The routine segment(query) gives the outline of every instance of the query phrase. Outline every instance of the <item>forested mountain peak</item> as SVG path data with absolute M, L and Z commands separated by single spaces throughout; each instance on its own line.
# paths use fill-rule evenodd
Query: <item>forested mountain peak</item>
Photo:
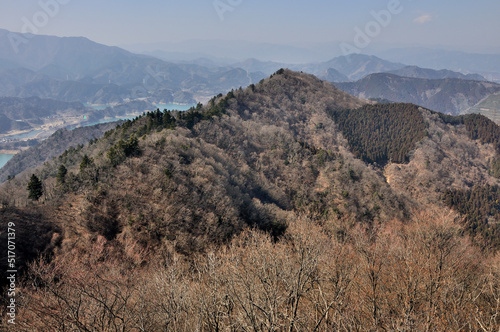
M 199 320 L 211 331 L 217 326 L 251 326 L 253 321 L 265 326 L 271 316 L 258 310 L 249 318 L 244 313 L 258 304 L 265 312 L 272 301 L 279 312 L 290 312 L 309 331 L 318 326 L 325 331 L 344 326 L 348 330 L 371 325 L 387 329 L 404 317 L 407 312 L 380 299 L 393 296 L 404 305 L 415 302 L 415 317 L 408 330 L 461 326 L 467 321 L 484 321 L 493 314 L 498 279 L 489 272 L 490 251 L 498 249 L 499 228 L 497 208 L 500 138 L 500 128 L 483 116 L 470 115 L 462 117 L 445 116 L 411 104 L 375 104 L 358 99 L 313 76 L 282 69 L 260 83 L 222 94 L 185 112 L 155 111 L 125 122 L 84 146 L 72 148 L 33 171 L 25 172 L 0 187 L 0 219 L 3 223 L 14 222 L 27 250 L 19 252 L 26 263 L 38 259 L 38 252 L 49 258 L 32 265 L 29 275 L 41 283 L 25 283 L 27 302 L 23 305 L 22 325 L 61 330 L 76 326 L 95 331 L 105 318 L 91 321 L 87 313 L 103 312 L 101 318 L 121 310 L 107 304 L 117 303 L 133 317 L 116 325 L 153 330 L 169 326 L 157 309 L 187 329 Z M 40 180 L 35 201 L 28 198 L 30 179 Z M 406 292 L 414 277 L 419 281 L 411 295 Z M 288 318 L 277 318 L 275 326 L 288 326 Z M 431 288 L 438 280 L 444 280 L 439 289 Z M 171 309 L 182 301 L 183 310 Z M 333 318 L 320 318 L 331 312 Z M 200 296 L 203 291 L 213 295 Z

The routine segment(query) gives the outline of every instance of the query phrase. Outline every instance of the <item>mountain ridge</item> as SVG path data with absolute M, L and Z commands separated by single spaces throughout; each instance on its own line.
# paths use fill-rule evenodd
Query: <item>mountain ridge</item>
M 398 76 L 414 78 L 429 79 L 441 79 L 452 78 L 469 80 L 478 81 L 487 81 L 484 77 L 478 74 L 464 74 L 445 69 L 437 70 L 423 68 L 416 66 L 409 66 L 396 70 L 387 72 Z
M 365 98 L 380 98 L 390 100 L 394 102 L 408 102 L 416 104 L 447 114 L 458 115 L 464 113 L 486 97 L 499 91 L 500 85 L 490 82 L 483 82 L 457 79 L 453 78 L 435 80 L 403 77 L 387 73 L 376 73 L 368 76 L 356 82 L 340 83 L 335 83 L 336 86 L 351 94 Z
M 326 154 L 322 158 L 334 163 L 339 159 L 348 160 L 350 165 L 349 177 L 354 188 L 364 172 L 368 178 L 377 179 L 377 187 L 385 187 L 384 191 L 391 192 L 385 177 L 382 177 L 358 159 L 353 151 L 353 143 L 345 131 L 346 125 L 333 115 L 346 109 L 359 109 L 364 105 L 374 104 L 348 95 L 330 84 L 311 75 L 281 69 L 269 78 L 244 90 L 237 90 L 226 95 L 213 98 L 206 106 L 199 106 L 179 115 L 170 115 L 170 113 L 154 112 L 134 122 L 128 121 L 99 143 L 85 148 L 77 153 L 80 154 L 86 153 L 96 159 L 96 168 L 104 167 L 99 173 L 114 172 L 106 158 L 106 150 L 96 151 L 97 145 L 100 149 L 109 149 L 107 153 L 109 159 L 113 149 L 120 149 L 115 140 L 121 137 L 124 145 L 127 138 L 133 139 L 134 135 L 145 138 L 153 133 L 156 125 L 160 131 L 167 124 L 167 128 L 176 128 L 173 132 L 182 146 L 197 146 L 193 151 L 197 156 L 209 146 L 216 148 L 219 155 L 216 159 L 234 159 L 239 161 L 229 165 L 232 169 L 230 173 L 238 172 L 237 169 L 241 167 L 255 170 L 255 159 L 259 154 L 273 154 L 270 144 L 275 134 L 284 139 L 285 146 L 295 146 L 301 158 L 307 158 L 307 163 L 315 164 L 318 154 Z M 268 182 L 269 174 L 264 175 L 263 182 L 259 186 L 267 188 L 268 193 L 259 192 L 260 199 L 268 200 L 278 208 L 287 211 L 298 202 L 294 201 L 294 194 L 285 194 L 286 190 L 297 191 L 298 190 L 288 177 L 283 174 L 283 183 L 279 186 Z M 167 155 L 180 154 L 185 163 L 173 163 L 182 170 L 193 162 L 191 154 L 180 151 L 178 145 L 171 146 Z M 282 146 L 280 159 L 285 163 L 276 169 L 284 173 L 290 166 L 293 173 L 298 164 L 290 164 L 290 152 Z M 146 149 L 152 158 L 157 153 L 151 145 L 154 140 L 162 141 L 161 134 L 152 134 L 158 138 L 147 138 Z M 366 200 L 351 190 L 337 191 L 336 195 L 342 198 L 343 192 L 349 192 L 348 196 L 352 203 Z M 409 149 L 401 154 L 398 149 L 388 153 L 396 153 L 402 161 L 410 157 L 409 151 L 418 150 L 411 142 Z M 418 114 L 428 114 L 417 106 L 410 106 L 414 115 L 417 116 L 416 121 L 424 125 L 425 122 Z M 404 109 L 407 107 L 400 104 L 372 106 L 385 113 L 389 106 Z M 491 167 L 485 161 L 494 157 L 494 152 L 482 161 L 479 158 L 475 162 L 481 165 L 478 170 Z M 378 120 L 369 117 L 372 111 L 365 113 L 356 110 L 350 117 L 368 116 L 368 121 Z M 469 140 L 463 130 L 453 140 Z M 441 121 L 433 115 L 424 115 L 427 121 Z M 420 133 L 417 140 L 426 140 L 423 128 L 417 130 Z M 313 178 L 322 174 L 321 167 L 312 172 Z M 453 180 L 464 188 L 471 187 L 460 180 Z M 435 186 L 442 189 L 444 178 L 436 182 Z M 489 178 L 488 183 L 495 183 L 490 175 L 483 174 L 483 178 Z M 467 145 L 467 150 L 475 150 L 476 143 Z M 407 204 L 416 198 L 409 195 L 405 199 Z M 123 156 L 111 162 L 121 164 Z M 389 176 L 392 180 L 390 182 L 397 183 L 394 174 Z M 408 130 L 401 131 L 398 135 L 408 135 Z M 374 138 L 367 140 L 369 145 L 375 143 Z M 118 187 L 111 191 L 120 196 Z M 379 214 L 372 211 L 369 214 L 373 218 Z M 240 155 L 242 148 L 249 156 Z M 253 190 L 244 195 L 257 195 Z M 257 138 L 255 130 L 263 137 Z M 412 166 L 419 170 L 422 165 Z M 243 148 L 241 142 L 248 142 Z M 381 152 L 373 152 L 375 157 Z M 131 190 L 123 188 L 123 193 Z M 167 129 L 166 134 L 173 138 Z M 56 164 L 52 168 L 52 177 Z M 381 147 L 389 145 L 384 142 Z M 393 133 L 390 139 L 395 140 Z M 443 144 L 435 141 L 432 144 Z M 342 172 L 334 176 L 342 176 Z M 344 212 L 350 215 L 354 212 Z M 396 128 L 399 126 L 396 119 Z
M 281 67 L 287 67 L 293 70 L 307 72 L 337 83 L 354 80 L 364 80 L 357 83 L 344 85 L 348 92 L 367 98 L 375 98 L 414 103 L 446 113 L 459 114 L 470 109 L 494 89 L 484 89 L 479 85 L 471 86 L 467 83 L 449 82 L 441 86 L 432 82 L 412 81 L 400 81 L 406 88 L 399 94 L 387 91 L 394 89 L 386 79 L 379 82 L 387 88 L 386 94 L 371 90 L 380 88 L 367 86 L 372 74 L 387 71 L 410 77 L 474 79 L 483 80 L 480 75 L 453 73 L 449 71 L 436 72 L 392 62 L 374 56 L 355 54 L 333 58 L 324 62 L 304 64 L 286 64 L 278 62 L 265 62 L 253 59 L 220 67 L 206 61 L 208 68 L 199 64 L 171 63 L 144 55 L 137 55 L 121 49 L 98 44 L 84 38 L 76 37 L 32 36 L 18 55 L 10 46 L 5 29 L 1 43 L 4 47 L 0 51 L 0 67 L 4 68 L 0 73 L 0 95 L 25 98 L 35 96 L 46 99 L 55 99 L 70 102 L 77 101 L 94 104 L 120 103 L 145 98 L 151 103 L 177 102 L 186 103 L 204 102 L 214 95 L 256 83 Z M 16 68 L 15 61 L 21 66 Z
M 10 32 L 4 30 L 0 37 L 0 62 L 4 63 L 5 70 L 0 75 L 0 83 L 5 81 L 5 85 L 0 87 L 0 92 L 5 96 L 16 96 L 20 97 L 35 96 L 54 99 L 63 98 L 67 101 L 96 102 L 100 98 L 99 93 L 100 89 L 117 90 L 110 93 L 106 100 L 116 102 L 124 102 L 130 99 L 149 97 L 153 103 L 168 100 L 177 92 L 190 93 L 200 99 L 246 85 L 265 77 L 259 73 L 246 73 L 238 76 L 229 84 L 221 80 L 217 76 L 231 76 L 231 68 L 218 67 L 214 68 L 197 67 L 193 65 L 178 65 L 149 56 L 134 54 L 119 48 L 99 44 L 82 37 L 56 37 L 52 36 L 15 34 L 29 41 L 20 45 L 18 52 L 10 45 L 9 36 Z M 8 83 L 14 71 L 23 69 L 34 73 L 14 84 Z M 64 97 L 65 91 L 78 84 L 78 89 L 72 88 L 71 97 Z M 53 90 L 45 91 L 45 86 L 51 86 Z M 94 93 L 79 93 L 80 90 L 89 92 L 94 89 Z M 197 71 L 200 75 L 193 75 L 191 71 Z
M 84 146 L 70 149 L 36 169 L 22 173 L 0 187 L 0 223 L 13 223 L 21 240 L 17 255 L 28 265 L 19 265 L 19 273 L 28 276 L 21 284 L 27 302 L 19 308 L 19 326 L 62 330 L 78 326 L 90 330 L 102 330 L 102 325 L 159 330 L 172 323 L 187 330 L 201 323 L 210 330 L 234 326 L 290 326 L 290 321 L 298 321 L 306 330 L 367 329 L 401 327 L 408 310 L 416 313 L 411 323 L 403 323 L 408 330 L 431 328 L 455 330 L 470 323 L 474 330 L 487 321 L 496 329 L 495 317 L 497 280 L 495 272 L 500 235 L 499 215 L 495 210 L 500 195 L 499 180 L 492 175 L 499 172 L 500 128 L 482 115 L 448 116 L 409 104 L 377 104 L 357 98 L 314 76 L 282 69 L 263 81 L 216 97 L 185 112 L 155 111 L 125 122 Z M 40 179 L 44 192 L 39 201 L 27 199 L 27 182 Z M 295 314 L 270 320 L 270 312 Z M 373 303 L 381 321 L 373 324 Z M 131 319 L 115 320 L 124 309 Z

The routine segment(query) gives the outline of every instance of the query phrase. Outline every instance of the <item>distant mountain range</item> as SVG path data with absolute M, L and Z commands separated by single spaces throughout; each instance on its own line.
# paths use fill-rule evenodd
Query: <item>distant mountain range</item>
M 398 48 L 376 53 L 379 56 L 390 61 L 403 62 L 407 64 L 439 70 L 444 68 L 455 71 L 473 73 L 479 73 L 486 77 L 490 81 L 496 81 L 500 80 L 500 54 L 482 54 L 468 53 L 456 51 L 443 50 L 417 47 L 411 48 Z
M 456 62 L 450 62 L 450 68 L 457 68 L 461 71 L 438 70 L 405 65 L 413 62 L 414 57 L 395 56 L 399 54 L 404 55 L 404 51 L 397 52 L 388 58 L 398 62 L 391 62 L 375 56 L 356 54 L 336 57 L 324 62 L 297 64 L 283 62 L 263 61 L 253 58 L 231 64 L 230 55 L 225 59 L 209 57 L 187 61 L 169 62 L 147 55 L 138 55 L 117 47 L 111 47 L 95 43 L 85 38 L 63 38 L 48 36 L 14 34 L 18 38 L 22 38 L 25 42 L 11 45 L 13 33 L 0 29 L 0 97 L 37 98 L 74 102 L 97 104 L 125 103 L 134 100 L 145 100 L 149 103 L 180 103 L 191 104 L 197 101 L 205 102 L 214 95 L 256 83 L 282 68 L 314 74 L 320 78 L 337 84 L 346 91 L 365 98 L 376 98 L 415 103 L 446 113 L 456 114 L 466 111 L 491 93 L 498 91 L 496 86 L 477 83 L 488 79 L 479 74 L 463 73 Z M 491 69 L 496 60 L 495 56 L 483 56 L 487 65 L 474 68 L 484 70 Z M 10 122 L 3 127 L 16 128 L 25 124 Z M 461 62 L 476 58 L 462 54 L 458 58 Z M 277 54 L 287 49 L 292 52 L 298 48 L 278 48 L 273 51 Z M 442 63 L 438 61 L 433 63 L 427 62 L 433 68 Z M 433 59 L 443 59 L 447 53 L 442 53 Z M 168 58 L 162 50 L 154 53 Z M 418 54 L 430 54 L 425 50 L 420 50 Z M 270 52 L 272 47 L 267 48 L 261 45 Z
M 297 71 L 301 71 L 313 74 L 322 79 L 332 82 L 341 82 L 354 81 L 362 78 L 374 73 L 388 72 L 400 76 L 405 77 L 431 79 L 438 79 L 453 78 L 469 80 L 487 81 L 484 77 L 478 74 L 465 74 L 448 70 L 437 70 L 412 66 L 406 66 L 400 63 L 396 63 L 384 60 L 375 56 L 371 56 L 358 54 L 353 54 L 348 56 L 342 56 L 334 58 L 326 62 L 306 64 L 290 64 L 249 59 L 243 62 L 239 62 L 232 65 L 234 67 L 239 67 L 252 72 L 262 72 L 269 75 L 281 68 L 290 68 Z
M 213 40 L 190 40 L 176 43 L 162 43 L 131 45 L 124 45 L 125 49 L 138 53 L 143 53 L 157 57 L 170 62 L 186 62 L 191 63 L 201 58 L 209 59 L 220 66 L 241 62 L 249 58 L 257 58 L 265 62 L 270 61 L 297 64 L 324 62 L 330 58 L 337 57 L 343 55 L 339 42 L 309 43 L 290 45 L 235 41 Z M 500 78 L 493 73 L 500 74 L 500 54 L 490 54 L 470 53 L 433 47 L 403 47 L 396 45 L 380 44 L 366 49 L 367 54 L 372 54 L 388 61 L 438 70 L 445 69 L 466 73 L 480 73 L 490 80 L 494 77 Z
M 478 103 L 487 96 L 500 91 L 500 85 L 495 83 L 490 82 L 474 81 L 454 78 L 440 79 L 425 79 L 419 78 L 403 77 L 388 73 L 376 73 L 368 76 L 356 82 L 338 83 L 334 84 L 344 91 L 356 96 L 363 98 L 380 98 L 389 100 L 395 102 L 408 102 L 423 106 L 430 109 L 445 113 L 456 115 L 463 113 Z
M 316 43 L 289 45 L 233 41 L 211 40 L 192 40 L 178 43 L 164 43 L 133 45 L 126 45 L 125 48 L 134 52 L 148 54 L 172 62 L 196 63 L 198 59 L 203 58 L 220 66 L 241 62 L 248 58 L 257 58 L 265 62 L 271 61 L 294 64 L 315 63 L 325 62 L 329 58 L 337 57 L 342 54 L 339 42 Z M 366 49 L 367 54 L 372 54 L 388 61 L 438 70 L 446 69 L 466 73 L 478 73 L 485 76 L 487 80 L 500 82 L 500 54 L 487 54 L 471 53 L 435 48 L 411 47 L 402 47 L 395 45 L 374 45 Z
M 199 58 L 206 58 L 211 59 L 221 65 L 242 61 L 248 58 L 255 58 L 264 59 L 268 61 L 294 63 L 306 63 L 323 61 L 329 57 L 337 56 L 341 54 L 341 50 L 338 43 L 331 43 L 320 45 L 292 45 L 256 42 L 237 40 L 202 40 L 198 39 L 179 42 L 169 42 L 145 44 L 123 45 L 123 48 L 136 53 L 142 53 L 154 56 L 170 62 L 176 62 L 180 61 L 191 62 Z
M 3 96 L 26 97 L 34 96 L 61 100 L 97 103 L 123 102 L 129 99 L 142 98 L 149 98 L 154 102 L 194 103 L 194 99 L 208 98 L 215 94 L 248 85 L 265 77 L 262 73 L 250 73 L 230 67 L 209 68 L 196 65 L 177 65 L 149 56 L 133 54 L 120 48 L 107 46 L 95 43 L 85 38 L 63 38 L 48 36 L 15 34 L 16 38 L 22 38 L 27 42 L 12 46 L 12 33 L 0 29 L 0 92 Z M 181 100 L 175 96 L 182 96 Z
M 478 74 L 464 74 L 456 72 L 449 70 L 436 70 L 424 68 L 421 68 L 417 66 L 409 66 L 396 70 L 387 72 L 402 77 L 416 78 L 429 79 L 443 79 L 452 78 L 468 80 L 485 81 L 487 80 L 484 77 Z
M 389 62 L 374 56 L 355 54 L 353 55 L 337 57 L 325 62 L 302 64 L 291 64 L 275 62 L 266 62 L 255 59 L 249 59 L 243 62 L 239 62 L 232 65 L 234 67 L 240 67 L 248 71 L 261 72 L 269 75 L 281 68 L 288 68 L 293 70 L 306 72 L 326 79 L 329 75 L 337 81 L 346 81 L 359 79 L 369 74 L 404 68 L 406 65 Z
M 405 65 L 384 60 L 377 57 L 358 54 L 353 54 L 351 55 L 338 57 L 323 63 L 302 66 L 301 70 L 305 72 L 311 73 L 316 75 L 320 74 L 326 70 L 333 68 L 349 78 L 349 80 L 356 80 L 373 73 L 385 72 L 387 71 L 400 69 L 406 66 Z

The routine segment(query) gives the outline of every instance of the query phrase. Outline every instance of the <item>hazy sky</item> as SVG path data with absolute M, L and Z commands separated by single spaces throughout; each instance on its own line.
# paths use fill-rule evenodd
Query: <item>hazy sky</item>
M 0 28 L 18 32 L 24 27 L 29 30 L 35 27 L 38 34 L 65 36 L 84 36 L 94 41 L 110 45 L 122 45 L 139 43 L 172 42 L 194 39 L 215 39 L 260 41 L 285 44 L 310 42 L 315 43 L 343 41 L 355 46 L 356 29 L 366 32 L 369 27 L 369 43 L 389 43 L 425 46 L 451 46 L 470 52 L 500 51 L 500 18 L 500 2 L 496 0 L 400 0 L 312 0 L 304 1 L 266 0 L 114 0 L 0 0 L 2 9 L 0 13 Z M 391 17 L 383 16 L 377 24 L 372 13 L 389 12 L 387 8 L 392 9 Z M 358 45 L 365 43 L 364 39 L 358 39 Z

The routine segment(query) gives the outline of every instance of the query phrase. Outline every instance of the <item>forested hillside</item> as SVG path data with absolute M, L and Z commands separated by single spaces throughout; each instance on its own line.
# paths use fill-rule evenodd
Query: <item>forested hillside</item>
M 26 171 L 0 186 L 1 223 L 19 223 L 19 232 L 33 248 L 22 247 L 19 271 L 26 277 L 21 285 L 23 297 L 19 298 L 19 326 L 41 330 L 110 331 L 114 330 L 233 331 L 432 330 L 499 330 L 500 320 L 497 315 L 500 284 L 500 266 L 496 228 L 473 226 L 497 223 L 496 205 L 483 197 L 496 197 L 498 181 L 493 175 L 492 161 L 498 157 L 495 125 L 480 117 L 451 118 L 408 104 L 373 104 L 349 95 L 310 75 L 280 69 L 271 78 L 214 98 L 183 113 L 158 110 L 122 124 L 84 146 L 70 149 L 36 169 Z M 469 218 L 477 210 L 482 213 L 477 223 Z
M 411 104 L 380 104 L 376 105 L 367 105 L 360 109 L 355 109 L 335 111 L 330 111 L 331 115 L 348 141 L 351 149 L 357 157 L 367 162 L 383 165 L 390 161 L 394 163 L 405 163 L 409 158 L 409 153 L 415 149 L 416 144 L 424 138 L 426 126 L 422 115 L 418 106 Z
M 4 182 L 10 177 L 14 177 L 20 173 L 28 169 L 37 167 L 53 158 L 58 156 L 65 151 L 71 148 L 76 149 L 79 145 L 83 146 L 91 140 L 101 137 L 105 132 L 114 128 L 119 122 L 100 124 L 93 126 L 78 128 L 73 130 L 61 129 L 54 133 L 47 139 L 41 142 L 35 147 L 19 153 L 12 158 L 5 166 L 0 169 L 0 183 Z M 29 141 L 25 144 L 32 144 Z
M 447 205 L 454 208 L 458 211 L 466 216 L 465 223 L 469 231 L 473 234 L 477 234 L 483 238 L 478 240 L 489 242 L 492 246 L 497 248 L 500 244 L 500 225 L 497 221 L 500 217 L 500 208 L 499 204 L 500 198 L 500 188 L 497 186 L 479 186 L 475 187 L 470 190 L 449 190 L 444 193 L 444 200 Z

